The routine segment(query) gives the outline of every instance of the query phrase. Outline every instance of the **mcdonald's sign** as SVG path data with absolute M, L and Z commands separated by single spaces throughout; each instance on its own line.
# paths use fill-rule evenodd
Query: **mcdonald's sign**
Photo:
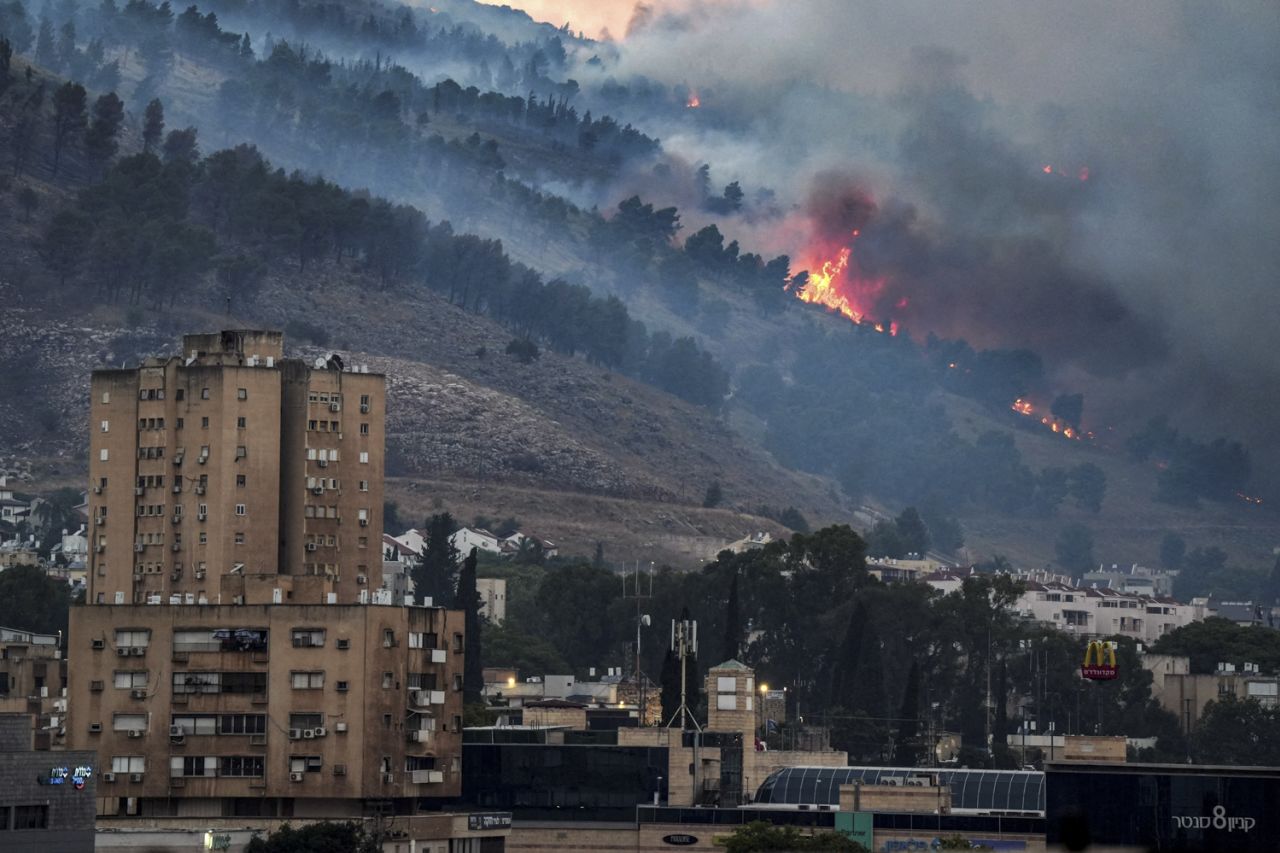
M 1082 677 L 1091 680 L 1114 680 L 1118 675 L 1114 645 L 1105 641 L 1090 641 L 1087 647 L 1083 664 L 1081 668 Z

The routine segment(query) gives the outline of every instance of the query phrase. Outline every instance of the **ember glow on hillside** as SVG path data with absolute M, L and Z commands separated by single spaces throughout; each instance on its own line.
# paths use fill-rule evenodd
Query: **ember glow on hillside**
M 1051 432 L 1061 435 L 1067 439 L 1079 441 L 1086 439 L 1092 440 L 1095 435 L 1091 432 L 1079 430 L 1052 414 L 1042 414 L 1032 402 L 1019 397 L 1010 406 L 1011 410 L 1025 417 L 1036 419 Z
M 803 284 L 792 292 L 802 301 L 823 306 L 846 317 L 855 324 L 868 325 L 878 332 L 898 333 L 898 322 L 876 320 L 868 316 L 870 307 L 883 291 L 886 283 L 886 279 L 862 276 L 854 260 L 852 246 L 846 245 L 820 253 Z M 861 233 L 855 229 L 850 235 L 855 240 Z

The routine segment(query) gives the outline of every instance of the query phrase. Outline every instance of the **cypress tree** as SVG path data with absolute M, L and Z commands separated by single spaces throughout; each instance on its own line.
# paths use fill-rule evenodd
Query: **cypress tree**
M 738 658 L 741 638 L 739 594 L 739 579 L 738 574 L 735 570 L 731 581 L 726 609 L 725 632 L 721 660 L 725 661 Z
M 463 686 L 464 704 L 483 703 L 482 632 L 482 627 L 479 611 L 481 601 L 477 589 L 476 566 L 478 557 L 477 550 L 474 546 L 465 560 L 459 573 L 457 591 L 454 601 L 454 608 L 464 610 L 465 649 Z
M 908 675 L 906 690 L 899 715 L 899 725 L 894 747 L 893 764 L 897 766 L 911 767 L 919 764 L 920 750 L 918 742 L 919 724 L 919 711 L 920 674 L 918 661 L 913 659 Z

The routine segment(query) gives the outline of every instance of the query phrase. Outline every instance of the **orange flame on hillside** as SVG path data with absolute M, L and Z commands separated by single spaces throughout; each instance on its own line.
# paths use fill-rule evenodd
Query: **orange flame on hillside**
M 1011 410 L 1025 417 L 1038 418 L 1039 422 L 1055 434 L 1059 434 L 1068 439 L 1074 440 L 1093 439 L 1095 434 L 1087 431 L 1083 432 L 1052 415 L 1039 415 L 1034 404 L 1023 398 L 1017 398 L 1010 406 Z
M 874 297 L 885 287 L 885 278 L 864 278 L 857 274 L 856 266 L 852 265 L 853 253 L 848 245 L 839 249 L 834 257 L 822 262 L 817 271 L 810 271 L 804 284 L 794 292 L 797 298 L 804 302 L 823 306 L 832 311 L 840 313 L 856 325 L 866 324 L 876 332 L 897 336 L 899 328 L 897 321 L 869 321 L 867 309 L 857 301 L 859 297 Z M 851 236 L 858 237 L 860 231 L 854 230 Z
M 686 102 L 686 108 L 699 108 L 701 104 L 700 98 L 696 92 L 691 92 Z

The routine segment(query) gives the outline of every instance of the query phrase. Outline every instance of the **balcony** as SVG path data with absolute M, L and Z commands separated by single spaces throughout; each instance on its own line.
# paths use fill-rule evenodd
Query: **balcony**
M 410 700 L 415 706 L 422 707 L 433 705 L 443 705 L 445 702 L 445 692 L 442 690 L 413 690 L 410 694 Z

